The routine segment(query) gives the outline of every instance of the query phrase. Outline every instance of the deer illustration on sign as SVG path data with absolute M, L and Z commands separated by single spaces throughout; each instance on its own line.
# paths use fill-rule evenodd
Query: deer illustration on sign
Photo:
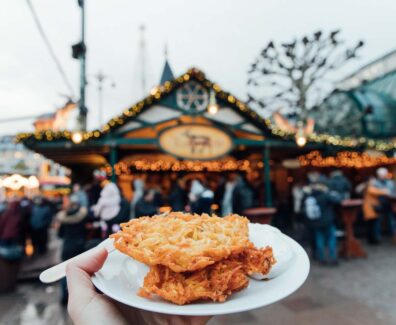
M 200 153 L 202 153 L 207 149 L 212 152 L 212 146 L 210 137 L 204 135 L 192 134 L 190 129 L 187 129 L 184 134 L 188 139 L 191 152 L 191 154 Z

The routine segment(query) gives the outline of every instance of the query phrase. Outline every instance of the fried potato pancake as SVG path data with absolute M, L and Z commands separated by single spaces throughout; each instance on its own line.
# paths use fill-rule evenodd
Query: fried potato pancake
M 232 215 L 222 218 L 216 216 L 187 214 L 179 212 L 171 212 L 165 216 L 161 215 L 150 217 L 144 217 L 121 224 L 121 231 L 110 236 L 115 239 L 114 246 L 123 253 L 149 266 L 164 266 L 175 272 L 190 272 L 202 269 L 219 261 L 226 259 L 232 254 L 237 254 L 253 246 L 248 237 L 248 219 L 237 215 Z
M 247 287 L 249 282 L 247 275 L 253 272 L 259 272 L 266 275 L 270 270 L 275 261 L 273 257 L 271 248 L 267 247 L 262 249 L 250 248 L 238 254 L 233 254 L 228 258 L 218 262 L 203 269 L 192 272 L 177 273 L 165 266 L 159 265 L 151 266 L 149 271 L 145 278 L 144 283 L 138 294 L 143 297 L 151 298 L 152 294 L 156 294 L 164 299 L 172 302 L 176 304 L 183 305 L 198 300 L 209 300 L 223 302 L 234 292 L 239 291 Z

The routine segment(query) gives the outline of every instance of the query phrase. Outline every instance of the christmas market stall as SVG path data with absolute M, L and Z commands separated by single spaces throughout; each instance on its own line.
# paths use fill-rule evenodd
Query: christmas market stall
M 317 134 L 305 128 L 290 129 L 279 120 L 276 124 L 273 120 L 263 118 L 246 104 L 205 77 L 204 73 L 196 69 L 191 69 L 179 77 L 174 78 L 166 62 L 160 85 L 153 88 L 148 96 L 113 118 L 100 129 L 89 131 L 38 131 L 34 133 L 19 134 L 16 139 L 29 148 L 73 170 L 73 177 L 81 182 L 87 181 L 94 169 L 104 168 L 113 181 L 117 181 L 128 199 L 132 194 L 132 182 L 134 178 L 150 175 L 150 181 L 165 186 L 181 174 L 205 177 L 207 182 L 216 181 L 225 173 L 236 172 L 243 174 L 257 193 L 259 205 L 271 207 L 274 203 L 274 197 L 287 197 L 290 193 L 290 184 L 300 172 L 301 166 L 311 167 L 323 162 L 320 155 L 345 151 L 361 152 L 366 149 L 385 151 L 393 150 L 396 146 L 393 141 L 374 140 L 363 137 L 343 137 L 332 134 Z M 344 162 L 346 156 L 341 156 L 335 161 Z

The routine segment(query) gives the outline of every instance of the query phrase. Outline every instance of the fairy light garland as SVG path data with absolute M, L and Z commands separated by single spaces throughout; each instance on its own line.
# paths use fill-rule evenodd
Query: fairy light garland
M 365 168 L 371 168 L 386 165 L 396 164 L 396 158 L 392 157 L 380 156 L 379 157 L 371 156 L 365 153 L 344 151 L 336 154 L 336 156 L 323 157 L 319 151 L 313 151 L 309 153 L 298 158 L 300 163 L 304 167 L 308 166 L 317 167 L 354 168 L 358 169 Z
M 246 104 L 227 92 L 223 91 L 219 85 L 211 82 L 205 77 L 204 73 L 197 69 L 193 68 L 181 76 L 171 81 L 167 81 L 163 84 L 152 89 L 149 96 L 134 105 L 128 109 L 124 110 L 121 115 L 113 118 L 109 121 L 100 129 L 90 131 L 83 133 L 83 142 L 91 139 L 98 138 L 123 125 L 131 118 L 137 115 L 147 107 L 157 102 L 170 93 L 174 89 L 187 82 L 193 78 L 201 82 L 207 87 L 214 90 L 218 98 L 223 100 L 231 105 L 235 106 L 243 112 L 248 114 L 253 118 L 266 125 L 270 122 L 262 118 L 255 112 L 246 106 Z M 66 140 L 71 141 L 72 132 L 68 131 L 57 131 L 57 132 L 46 130 L 48 131 L 37 131 L 33 133 L 21 133 L 16 136 L 16 142 L 22 142 L 31 139 L 42 141 Z
M 120 162 L 116 164 L 114 169 L 116 175 L 126 174 L 130 174 L 134 172 L 178 172 L 182 171 L 195 172 L 230 172 L 234 171 L 249 172 L 254 169 L 262 168 L 262 162 L 258 161 L 240 160 L 203 161 L 179 161 L 157 160 L 155 161 L 142 159 L 126 162 Z M 108 164 L 105 168 L 107 174 L 111 175 L 113 169 Z
M 296 134 L 282 130 L 272 123 L 270 119 L 264 118 L 230 93 L 223 91 L 219 85 L 208 80 L 200 70 L 193 68 L 186 73 L 173 80 L 169 81 L 152 89 L 149 96 L 127 109 L 119 116 L 113 118 L 100 129 L 90 131 L 83 133 L 83 142 L 93 139 L 99 138 L 113 130 L 120 127 L 149 106 L 156 103 L 176 88 L 192 79 L 195 79 L 201 82 L 208 88 L 214 90 L 217 98 L 222 100 L 235 107 L 245 114 L 268 128 L 274 136 L 293 141 Z M 342 137 L 335 135 L 314 133 L 307 136 L 307 141 L 314 143 L 321 143 L 333 146 L 337 146 L 349 148 L 364 147 L 381 151 L 390 151 L 396 149 L 396 139 L 386 140 L 375 140 L 362 137 L 358 138 L 348 137 Z M 16 142 L 22 142 L 31 139 L 42 141 L 71 140 L 72 135 L 70 131 L 38 131 L 31 133 L 21 133 L 16 136 Z

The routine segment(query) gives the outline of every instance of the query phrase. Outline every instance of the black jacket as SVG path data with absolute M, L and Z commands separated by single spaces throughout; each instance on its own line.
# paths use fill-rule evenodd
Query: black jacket
M 85 225 L 88 212 L 86 207 L 80 207 L 74 211 L 68 211 L 64 210 L 59 212 L 57 215 L 57 219 L 60 223 L 61 227 L 59 231 L 59 235 L 63 240 L 62 254 L 61 258 L 64 260 L 71 258 L 83 252 L 86 238 L 86 230 Z
M 168 201 L 173 211 L 184 211 L 186 204 L 187 200 L 187 196 L 186 191 L 181 188 L 178 184 L 175 184 L 172 188 L 172 189 L 168 197 Z
M 323 190 L 311 189 L 311 192 L 306 194 L 303 200 L 303 210 L 306 215 L 305 207 L 306 203 L 306 199 L 310 196 L 315 198 L 320 209 L 321 216 L 317 219 L 312 220 L 305 216 L 305 219 L 308 226 L 312 228 L 322 228 L 330 226 L 334 223 L 334 205 L 338 204 L 342 201 L 340 195 L 335 192 Z
M 233 191 L 232 196 L 232 212 L 238 214 L 243 215 L 243 211 L 249 208 L 253 207 L 254 195 L 253 190 L 241 179 L 236 185 Z M 225 192 L 225 184 L 223 184 L 215 191 L 215 203 L 219 205 L 220 208 L 219 211 L 222 211 L 222 207 L 223 199 Z
M 341 175 L 336 175 L 332 177 L 331 177 L 328 182 L 328 186 L 330 190 L 338 192 L 343 198 L 347 198 L 347 197 L 350 193 L 352 189 L 352 186 L 350 182 L 345 176 Z
M 155 200 L 151 201 L 147 201 L 143 199 L 145 198 L 141 198 L 137 203 L 135 209 L 136 218 L 146 216 L 152 216 L 156 214 L 158 209 L 155 203 Z
M 235 187 L 232 198 L 233 209 L 233 213 L 239 214 L 242 215 L 244 210 L 245 210 L 252 207 L 253 205 L 253 191 L 243 181 L 240 181 Z

